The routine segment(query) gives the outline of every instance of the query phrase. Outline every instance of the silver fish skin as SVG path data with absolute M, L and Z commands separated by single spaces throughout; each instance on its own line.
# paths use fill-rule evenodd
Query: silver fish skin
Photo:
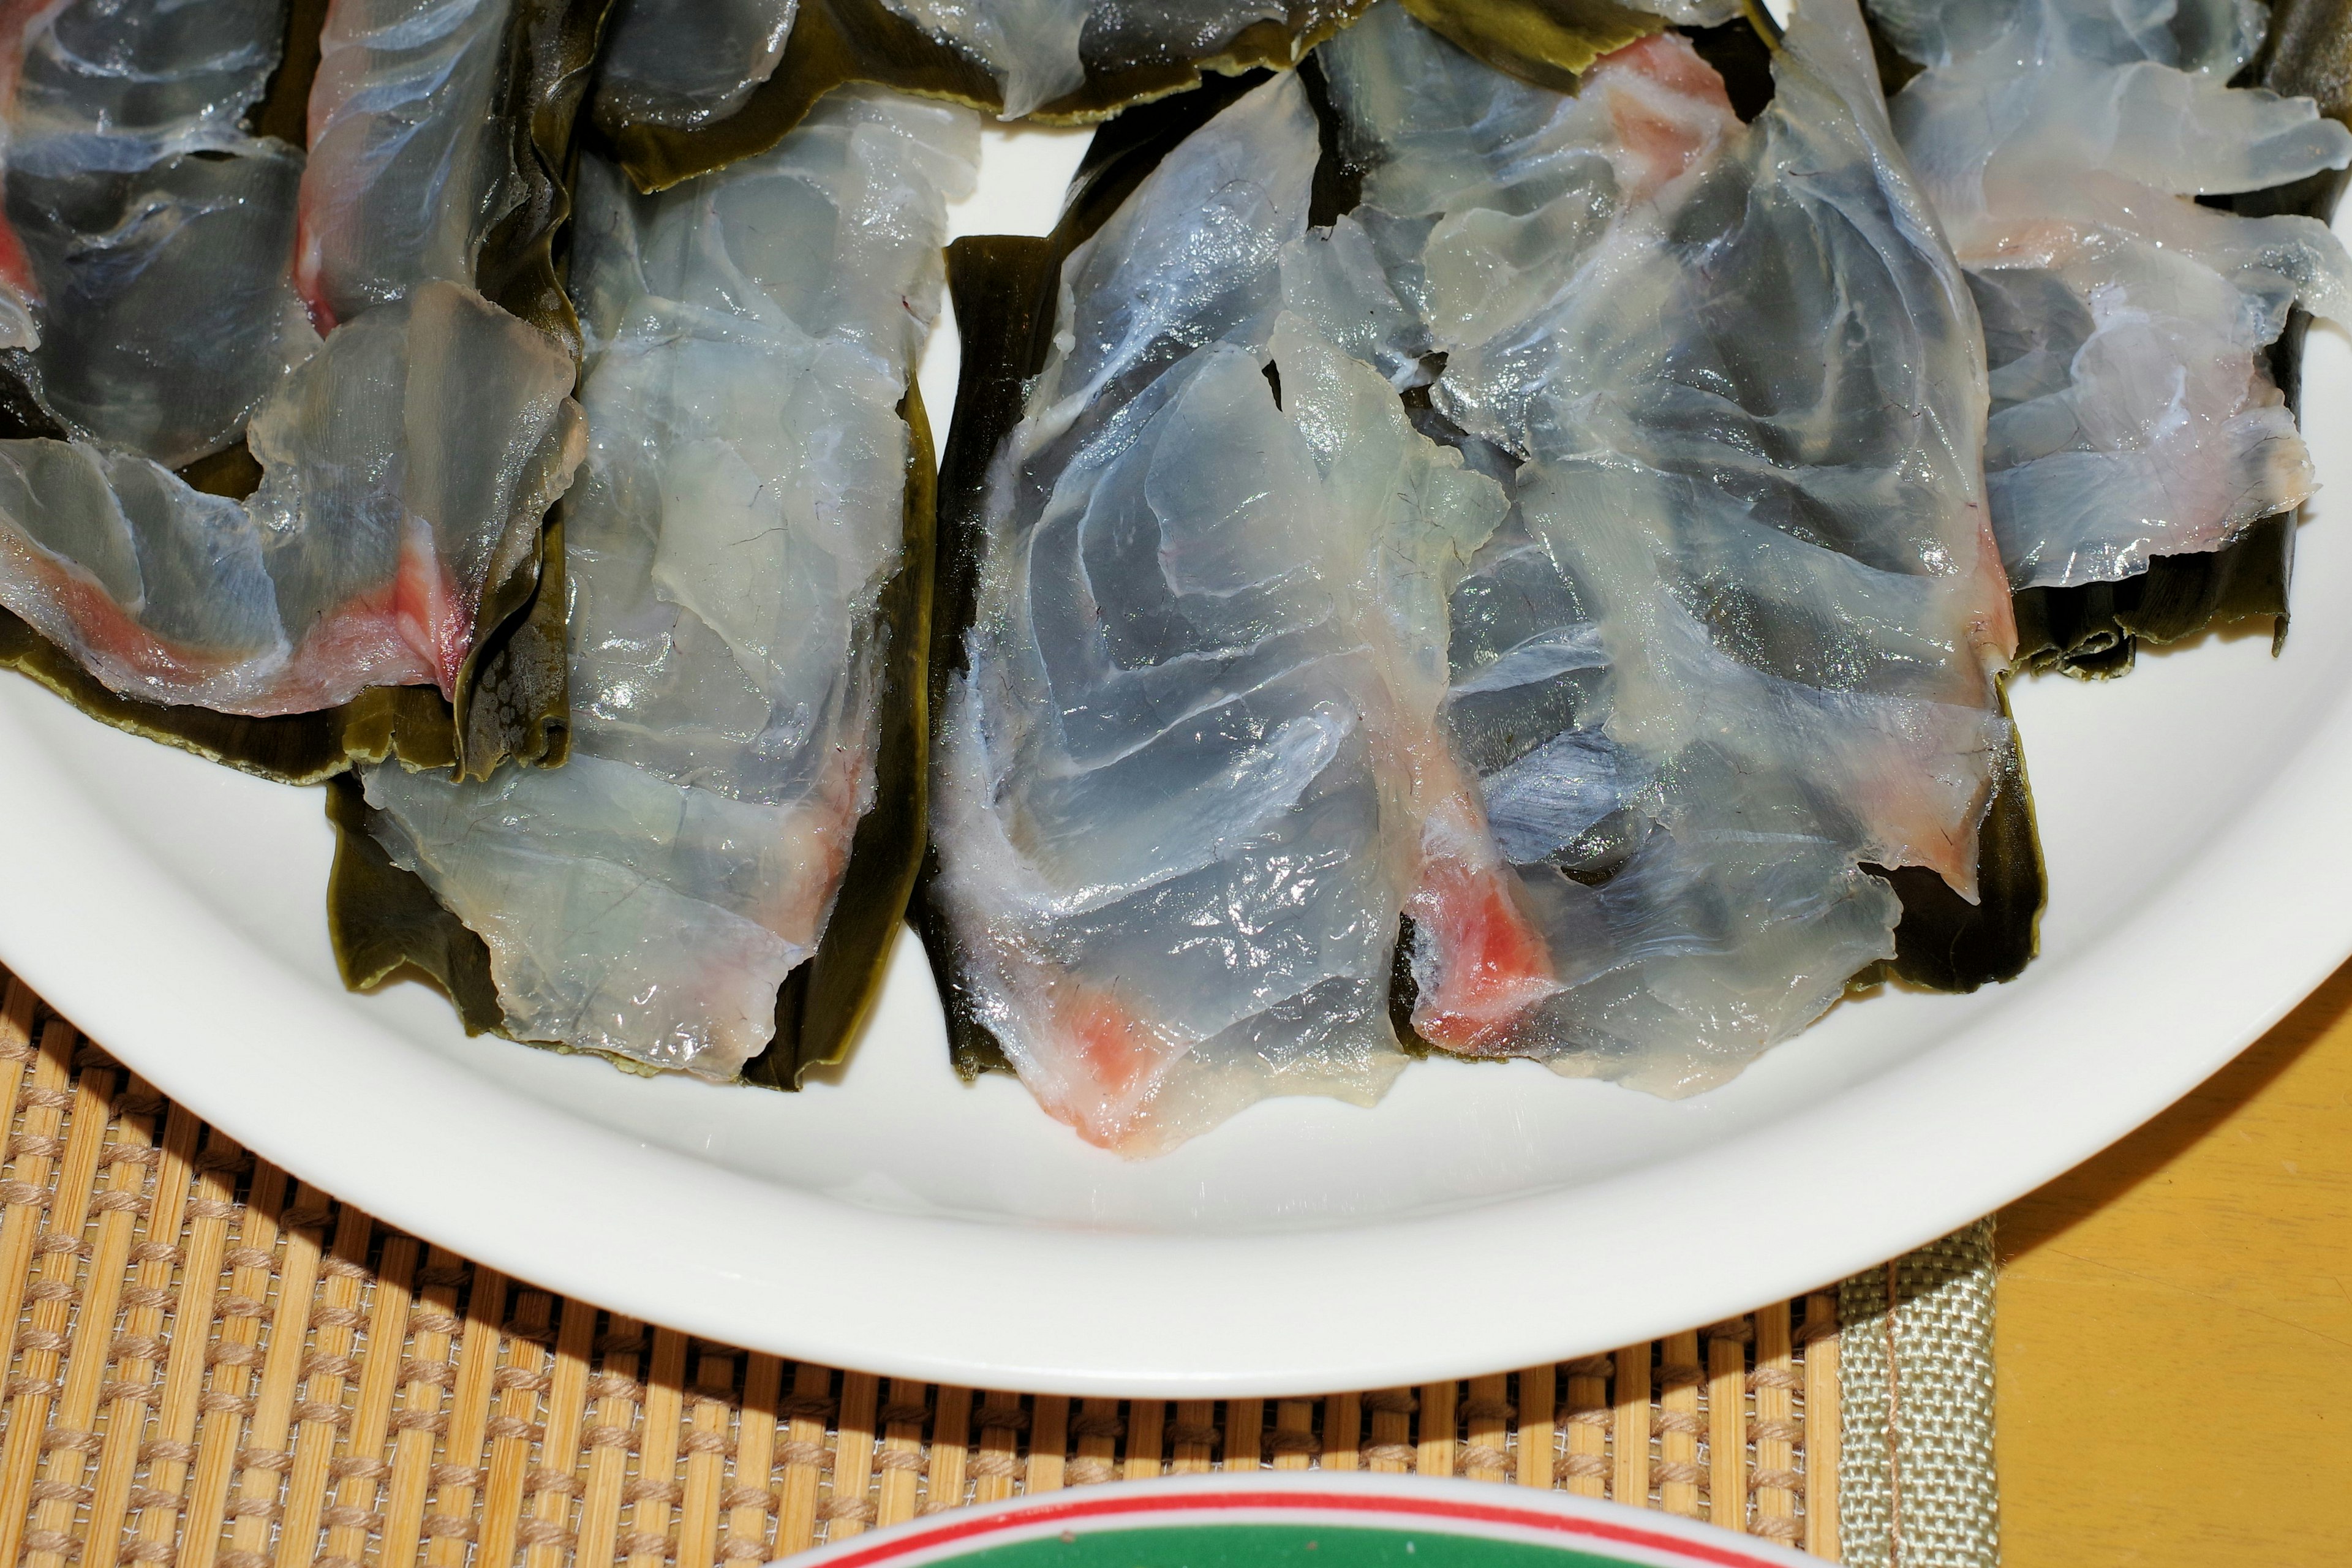
M 1431 1042 L 1474 1055 L 1523 1055 L 1667 1096 L 1706 1089 L 1818 1017 L 1858 971 L 1892 953 L 1897 900 L 1864 865 L 1930 867 L 1972 900 L 1977 832 L 2009 734 L 1995 685 L 2015 642 L 2005 581 L 1986 521 L 1979 448 L 1987 394 L 1971 298 L 1895 148 L 1853 0 L 1806 0 L 1775 59 L 1776 99 L 1752 125 L 1737 120 L 1716 73 L 1676 35 L 1653 37 L 1599 61 L 1572 98 L 1521 83 L 1481 65 L 1393 8 L 1378 8 L 1323 52 L 1345 138 L 1370 165 L 1359 219 L 1382 234 L 1391 275 L 1447 357 L 1431 400 L 1473 462 L 1510 483 L 1517 507 L 1454 592 L 1450 727 L 1515 882 L 1509 905 L 1472 924 L 1419 923 L 1414 1025 Z
M 2339 321 L 2352 306 L 2352 258 L 2320 222 L 2295 215 L 2244 218 L 2196 203 L 2194 196 L 2260 190 L 2352 163 L 2352 134 L 2305 100 L 2228 85 L 2262 45 L 2264 9 L 2238 0 L 2198 0 L 2146 10 L 2063 0 L 1874 0 L 1874 16 L 1899 48 L 1926 66 L 1892 100 L 1896 132 L 1978 294 L 1992 369 L 1987 463 L 1994 522 L 2012 583 L 2021 589 L 2119 580 L 2145 571 L 2151 557 L 2218 550 L 2260 518 L 2298 506 L 2314 489 L 2309 455 L 2265 362 L 2294 304 Z
M 942 292 L 946 206 L 976 179 L 978 118 L 968 110 L 855 87 L 832 93 L 775 150 L 646 198 L 632 194 L 617 169 L 592 158 L 582 178 L 573 282 L 591 343 L 583 391 L 591 437 L 581 482 L 567 506 L 573 750 L 561 770 L 506 768 L 478 785 L 385 765 L 362 770 L 386 849 L 485 940 L 510 1033 L 724 1081 L 772 1038 L 779 985 L 820 941 L 860 817 L 874 797 L 879 592 L 900 565 L 908 429 L 898 410 Z
M 1503 516 L 1501 488 L 1411 428 L 1390 376 L 1409 323 L 1357 226 L 1309 232 L 1306 211 L 1319 144 L 1303 88 L 1287 76 L 1255 88 L 1177 146 L 1063 268 L 1054 349 L 992 471 L 975 627 L 940 720 L 933 795 L 938 899 L 950 923 L 960 983 L 1040 1104 L 1091 1142 L 1135 1157 L 1172 1147 L 1269 1095 L 1316 1094 L 1370 1103 L 1403 1065 L 1386 1003 L 1401 915 L 1423 881 L 1426 840 L 1457 821 L 1478 841 L 1475 800 L 1442 732 L 1447 587 Z
M 691 129 L 715 122 L 733 114 L 775 72 L 798 9 L 797 0 L 619 0 L 608 23 L 597 88 L 599 116 L 612 122 L 642 122 Z

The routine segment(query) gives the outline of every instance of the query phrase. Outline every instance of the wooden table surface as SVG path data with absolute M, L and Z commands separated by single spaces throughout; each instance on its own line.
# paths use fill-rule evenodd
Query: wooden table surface
M 2005 1210 L 1999 1219 L 1998 1448 L 2006 1568 L 2210 1568 L 2227 1562 L 2298 1568 L 2352 1563 L 2352 965 L 2348 965 L 2249 1052 L 2132 1138 Z

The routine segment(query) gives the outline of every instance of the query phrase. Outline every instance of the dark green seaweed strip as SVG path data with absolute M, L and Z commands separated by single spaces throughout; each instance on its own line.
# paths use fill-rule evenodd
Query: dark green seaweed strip
M 905 917 L 925 850 L 929 764 L 929 678 L 939 482 L 931 428 L 915 381 L 898 407 L 910 437 L 904 495 L 901 565 L 879 595 L 876 616 L 886 649 L 877 693 L 878 736 L 873 804 L 857 823 L 841 884 L 814 953 L 790 974 L 780 989 L 774 1036 L 769 1047 L 742 1068 L 744 1081 L 773 1089 L 796 1089 L 808 1068 L 842 1060 L 877 994 L 897 932 Z
M 2083 679 L 2107 679 L 2130 671 L 2141 643 L 2159 647 L 2223 626 L 2265 618 L 2272 620 L 2273 652 L 2283 647 L 2287 632 L 2297 509 L 2259 519 L 2232 541 L 2210 552 L 2152 557 L 2145 572 L 2116 581 L 2021 590 L 2013 595 L 2018 630 L 2017 667 L 2036 670 L 2054 669 Z M 2326 218 L 2344 176 L 2331 173 L 2297 185 L 2237 198 L 2233 206 L 2251 215 L 2297 210 Z M 2289 407 L 2300 415 L 2300 361 L 2310 316 L 2296 307 L 2280 337 L 2266 351 L 2269 368 Z
M 2038 921 L 2046 900 L 2045 871 L 2021 748 L 2014 731 L 1996 768 L 1993 795 L 1979 831 L 1978 857 L 1979 903 L 1969 905 L 1936 872 L 1921 868 L 1864 868 L 1891 883 L 1904 909 L 1895 934 L 1896 953 L 1882 966 L 1886 973 L 1916 985 L 1942 992 L 1967 992 L 2016 977 L 2038 952 Z M 2004 689 L 2000 703 L 2005 718 L 2010 709 Z
M 276 138 L 295 147 L 307 147 L 309 98 L 321 56 L 323 26 L 331 0 L 292 0 L 287 11 L 287 30 L 278 66 L 262 98 L 247 117 L 247 127 L 257 135 Z
M 414 765 L 446 767 L 455 763 L 448 704 L 430 687 L 378 688 L 337 709 L 268 718 L 236 717 L 201 708 L 152 704 L 119 695 L 96 680 L 70 656 L 5 609 L 0 609 L 0 664 L 35 680 L 100 722 L 272 780 L 310 784 L 346 771 L 353 755 L 380 757 L 394 751 Z
M 1661 16 L 1609 0 L 1402 0 L 1404 9 L 1417 20 L 1493 68 L 1556 91 L 1574 93 L 1581 75 L 1597 58 L 1664 30 L 1668 24 Z
M 1366 9 L 1371 0 L 1287 0 L 1285 17 L 1253 23 L 1210 54 L 1182 58 L 1152 58 L 1138 56 L 1087 59 L 1084 43 L 1080 51 L 1088 73 L 1087 81 L 1071 94 L 1043 106 L 1028 118 L 1046 123 L 1078 124 L 1100 121 L 1139 105 L 1193 90 L 1213 76 L 1238 76 L 1263 69 L 1278 70 L 1293 67 L 1311 49 L 1344 28 Z
M 966 633 L 975 618 L 979 566 L 985 555 L 984 506 L 987 477 L 993 455 L 1023 415 L 1024 384 L 1042 366 L 1050 337 L 1061 251 L 1052 237 L 984 237 L 958 239 L 948 249 L 949 288 L 961 345 L 961 369 L 940 478 L 929 673 L 929 712 L 943 717 L 948 682 L 969 668 Z M 951 1059 L 964 1079 L 1010 1068 L 999 1042 L 978 1016 L 947 913 L 929 894 L 939 871 L 937 847 L 927 847 L 911 915 L 923 940 L 944 1009 Z
M 592 110 L 596 125 L 639 190 L 652 192 L 769 150 L 798 124 L 824 93 L 848 82 L 869 82 L 919 95 L 949 100 L 993 114 L 1002 109 L 1001 92 L 984 67 L 873 0 L 803 0 L 779 66 L 735 113 L 713 124 L 692 128 L 628 121 L 601 96 Z M 1193 58 L 1089 59 L 1087 81 L 1074 92 L 1042 107 L 1028 118 L 1044 123 L 1076 124 L 1101 121 L 1137 105 L 1188 92 L 1211 78 L 1288 67 L 1359 16 L 1370 0 L 1288 0 L 1284 19 L 1255 22 L 1213 53 Z
M 373 991 L 399 976 L 425 977 L 453 1000 L 468 1035 L 504 1031 L 504 1016 L 490 973 L 488 952 L 484 941 L 440 905 L 420 878 L 393 863 L 372 829 L 379 814 L 368 805 L 357 779 L 347 773 L 327 783 L 327 814 L 335 829 L 337 844 L 328 890 L 329 933 L 345 984 L 354 991 Z
M 1700 56 L 1721 77 L 1734 112 L 1743 123 L 1752 121 L 1769 107 L 1776 95 L 1777 84 L 1771 71 L 1772 46 L 1755 22 L 1743 17 L 1712 27 L 1678 29 Z
M 2261 52 L 2236 85 L 2259 85 L 2283 96 L 2309 96 L 2315 100 L 2324 115 L 2352 124 L 2352 0 L 2270 0 L 2271 19 Z
M 2132 669 L 2139 644 L 2161 645 L 2231 624 L 2270 616 L 2275 643 L 2283 644 L 2288 622 L 2288 594 L 2297 512 L 2263 517 L 2233 542 L 2213 552 L 2151 558 L 2147 572 L 2118 581 L 2021 590 L 2016 595 L 2019 667 L 2097 679 L 2119 675 Z
M 521 195 L 484 237 L 476 268 L 476 286 L 486 299 L 578 349 L 580 327 L 565 289 L 558 246 L 567 238 L 572 210 L 570 188 L 577 162 L 573 133 L 612 0 L 518 0 L 510 25 L 500 118 L 509 134 L 508 156 Z
M 992 110 L 1001 102 L 986 70 L 873 0 L 802 0 L 778 67 L 733 115 L 712 124 L 688 128 L 625 121 L 600 93 L 590 112 L 594 124 L 637 189 L 651 193 L 770 150 L 799 124 L 822 95 L 845 83 L 865 81 Z
M 538 521 L 539 542 L 505 578 L 488 586 L 477 612 L 475 642 L 459 673 L 454 704 L 428 687 L 373 688 L 335 710 L 257 719 L 128 699 L 104 687 L 18 618 L 0 610 L 0 663 L 27 675 L 102 722 L 273 780 L 308 784 L 343 772 L 354 761 L 396 757 L 411 767 L 456 768 L 464 778 L 486 778 L 503 759 L 535 765 L 559 765 L 569 750 L 569 710 L 559 503 Z M 560 246 L 568 219 L 572 131 L 609 0 L 519 0 L 510 40 L 506 99 L 516 205 L 487 235 L 477 267 L 477 286 L 492 300 L 577 348 L 578 330 L 562 287 Z M 257 129 L 299 141 L 316 59 L 320 0 L 297 0 L 285 61 L 254 118 Z M 242 443 L 182 471 L 199 489 L 243 500 L 259 483 L 260 468 Z M 64 436 L 52 421 L 0 374 L 0 436 Z M 527 476 L 518 493 L 527 498 L 541 487 Z
M 500 94 L 515 202 L 486 233 L 476 264 L 476 287 L 488 300 L 563 342 L 578 362 L 580 329 L 563 284 L 563 252 L 572 214 L 570 184 L 576 169 L 575 126 L 612 0 L 516 0 Z M 482 781 L 509 758 L 527 765 L 560 766 L 569 753 L 569 690 L 563 626 L 569 604 L 562 587 L 561 500 L 540 519 L 541 544 L 517 571 L 487 589 L 477 610 L 475 640 L 458 675 L 452 713 L 458 777 Z M 517 494 L 528 498 L 547 487 L 526 478 Z

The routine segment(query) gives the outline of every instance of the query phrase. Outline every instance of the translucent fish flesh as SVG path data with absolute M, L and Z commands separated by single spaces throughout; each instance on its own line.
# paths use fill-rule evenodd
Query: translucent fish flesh
M 309 105 L 310 164 L 302 185 L 295 281 L 321 331 L 430 278 L 471 284 L 479 245 L 491 224 L 520 193 L 512 186 L 499 97 L 506 68 L 514 0 L 331 0 Z
M 1412 429 L 1381 362 L 1403 317 L 1355 226 L 1310 234 L 1306 218 L 1319 143 L 1304 89 L 1289 75 L 1260 86 L 1179 144 L 1062 269 L 1055 347 L 993 470 L 968 671 L 950 686 L 939 732 L 933 830 L 958 986 L 1043 1106 L 1092 1141 L 1134 1155 L 1169 1147 L 1268 1094 L 1316 1093 L 1370 1102 L 1402 1065 L 1387 1004 L 1401 914 L 1416 896 L 1460 900 L 1494 887 L 1475 797 L 1443 733 L 1446 588 L 1506 511 L 1501 488 Z M 1436 871 L 1425 847 L 1459 831 L 1465 864 Z
M 0 220 L 0 351 L 31 348 L 38 342 L 38 331 L 32 313 L 39 291 L 29 258 L 13 229 Z M 0 103 L 14 103 L 26 48 L 43 24 L 64 0 L 9 0 L 0 6 Z M 0 140 L 0 160 L 5 156 L 5 140 Z
M 382 765 L 362 773 L 384 847 L 485 942 L 510 1034 L 727 1080 L 766 1045 L 775 1026 L 779 985 L 818 945 L 860 816 L 873 801 L 877 704 L 908 698 L 880 690 L 877 598 L 900 565 L 909 435 L 899 410 L 940 291 L 946 201 L 971 188 L 979 123 L 969 110 L 852 88 L 835 92 L 772 152 L 647 198 L 632 195 L 611 166 L 591 161 L 583 182 L 573 279 L 593 347 L 583 388 L 592 438 L 580 488 L 566 507 L 574 742 L 562 770 L 504 769 L 483 785 Z
M 334 707 L 371 686 L 425 684 L 455 700 L 491 586 L 532 570 L 543 512 L 568 483 L 583 442 L 571 344 L 496 306 L 470 287 L 482 231 L 524 194 L 508 149 L 509 6 L 344 0 L 331 8 L 311 106 L 314 156 L 242 135 L 235 123 L 274 68 L 281 12 L 252 3 L 100 5 L 90 0 L 58 10 L 26 35 L 7 200 L 43 289 L 34 384 L 74 440 L 0 442 L 0 601 L 119 695 L 261 718 Z M 264 476 L 243 506 L 201 494 L 166 470 L 243 436 Z M 312 290 L 308 319 L 294 282 Z
M 774 75 L 798 8 L 798 0 L 620 0 L 609 23 L 598 89 L 599 114 L 614 123 L 644 122 L 692 129 L 721 120 L 740 108 L 754 89 Z
M 30 19 L 17 37 L 21 60 L 11 105 L 11 166 L 52 172 L 93 167 L 135 169 L 181 153 L 203 151 L 246 153 L 253 141 L 241 123 L 247 110 L 261 99 L 279 61 L 288 10 L 284 0 L 50 0 L 10 9 Z
M 1752 124 L 1737 120 L 1717 75 L 1676 35 L 1652 37 L 1597 62 L 1574 97 L 1527 85 L 1483 66 L 1393 8 L 1380 7 L 1323 50 L 1343 141 L 1369 168 L 1358 215 L 1443 359 L 1426 422 L 1511 486 L 1517 508 L 1452 593 L 1450 729 L 1480 784 L 1491 841 L 1514 869 L 1511 897 L 1486 916 L 1416 931 L 1414 1026 L 1430 1042 L 1473 1054 L 1524 1054 L 1666 1094 L 1707 1088 L 1820 1016 L 1858 971 L 1893 953 L 1898 900 L 1865 866 L 1928 868 L 1973 901 L 1978 830 L 2010 738 L 1995 685 L 2014 644 L 2006 584 L 1986 522 L 1979 448 L 1987 395 L 1970 297 L 1894 145 L 1853 0 L 1806 0 L 1774 61 L 1775 100 Z
M 247 433 L 266 479 L 246 503 L 201 493 L 153 461 L 91 442 L 0 440 L 0 603 L 60 646 L 112 690 L 142 700 L 262 717 L 332 707 L 373 685 L 429 684 L 454 694 L 486 586 L 523 565 L 536 544 L 540 516 L 568 483 L 581 442 L 572 359 L 562 344 L 456 285 L 433 282 L 340 330 L 278 388 Z
M 17 367 L 37 402 L 64 429 L 177 468 L 233 443 L 262 397 L 315 343 L 288 284 L 287 268 L 302 158 L 299 151 L 245 132 L 239 120 L 266 88 L 285 27 L 284 0 L 205 0 L 180 5 L 74 0 L 48 7 L 18 35 L 14 91 L 8 100 L 6 225 L 29 270 L 28 306 L 37 320 L 41 342 Z
M 1344 0 L 1311 0 L 1301 5 L 1280 0 L 883 0 L 890 9 L 986 66 L 1003 90 L 1004 119 L 1019 119 L 1080 89 L 1097 62 L 1178 62 L 1211 58 L 1252 25 L 1272 21 L 1297 32 L 1328 26 L 1357 7 Z
M 1898 135 L 1976 292 L 1991 363 L 1992 409 L 1986 457 L 1994 525 L 2011 579 L 2020 589 L 2116 580 L 2145 571 L 2151 557 L 2218 550 L 2262 517 L 2297 506 L 2314 488 L 2309 458 L 2264 359 L 2295 303 L 2340 321 L 2352 302 L 2352 261 L 2319 221 L 2297 216 L 2241 217 L 2198 204 L 2191 197 L 2263 189 L 2352 163 L 2352 135 L 2305 100 L 2227 85 L 2261 44 L 2263 8 L 2223 0 L 2139 10 L 2072 0 L 1881 0 L 1873 10 L 1898 47 L 1927 65 L 1892 103 Z

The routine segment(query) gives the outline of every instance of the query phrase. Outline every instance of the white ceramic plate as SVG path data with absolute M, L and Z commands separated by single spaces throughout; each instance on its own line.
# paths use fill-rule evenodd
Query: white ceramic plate
M 332 843 L 317 792 L 276 787 L 101 728 L 25 680 L 0 676 L 0 959 L 168 1093 L 328 1192 L 523 1279 L 718 1340 L 898 1375 L 1050 1392 L 1211 1396 L 1397 1384 L 1577 1355 L 1716 1319 L 1865 1267 L 2006 1203 L 2118 1137 L 2228 1060 L 2352 950 L 2352 511 L 2319 503 L 2303 531 L 2294 637 L 2276 662 L 2264 637 L 2210 638 L 2100 687 L 2045 677 L 2015 690 L 2051 872 L 2042 957 L 2021 981 L 1963 999 L 1895 992 L 1847 1005 L 1719 1091 L 1673 1104 L 1527 1065 L 1418 1064 L 1374 1110 L 1303 1100 L 1267 1102 L 1160 1161 L 1133 1164 L 1080 1143 L 1007 1079 L 958 1082 L 919 944 L 901 942 L 877 1015 L 849 1065 L 798 1096 L 628 1078 L 600 1062 L 464 1037 L 440 997 L 413 984 L 359 998 L 338 984 L 320 909 Z M 1044 228 L 1082 138 L 1032 132 L 992 138 L 987 184 L 959 218 L 961 229 Z M 2352 342 L 2316 330 L 2308 354 L 2309 425 L 2330 498 L 2351 489 Z M 930 405 L 950 407 L 952 353 L 926 364 Z

